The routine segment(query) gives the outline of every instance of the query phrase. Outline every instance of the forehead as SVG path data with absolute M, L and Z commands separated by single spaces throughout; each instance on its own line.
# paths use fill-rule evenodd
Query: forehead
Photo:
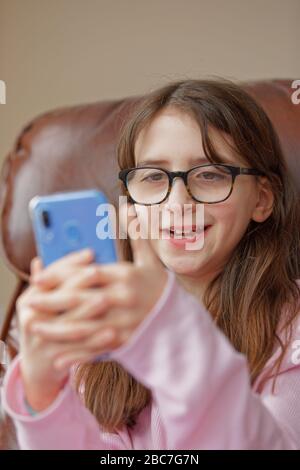
M 173 107 L 167 107 L 159 112 L 151 121 L 147 126 L 142 129 L 137 138 L 135 148 L 137 153 L 142 149 L 149 146 L 153 147 L 155 144 L 161 146 L 168 144 L 171 146 L 175 136 L 177 141 L 178 139 L 187 136 L 198 144 L 202 145 L 201 133 L 197 122 L 188 113 Z M 171 141 L 169 137 L 173 137 Z
M 199 125 L 195 118 L 185 111 L 172 107 L 167 107 L 160 112 L 138 135 L 135 145 L 135 161 L 136 165 L 151 164 L 190 164 L 200 164 L 208 161 L 203 148 L 201 132 Z M 234 149 L 233 142 L 229 136 L 211 127 L 209 130 L 209 136 L 217 152 L 225 163 L 237 164 L 242 162 L 241 158 Z

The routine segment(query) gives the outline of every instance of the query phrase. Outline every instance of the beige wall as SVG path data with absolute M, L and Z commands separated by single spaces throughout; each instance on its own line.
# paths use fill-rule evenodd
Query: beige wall
M 36 114 L 57 106 L 118 97 L 144 92 L 170 79 L 208 75 L 220 75 L 235 79 L 274 78 L 289 77 L 300 78 L 299 46 L 300 42 L 300 0 L 85 0 L 0 0 L 0 79 L 5 80 L 7 87 L 7 105 L 0 105 L 0 162 L 4 158 L 21 126 Z M 6 306 L 13 284 L 13 278 L 5 267 L 0 266 L 0 305 Z

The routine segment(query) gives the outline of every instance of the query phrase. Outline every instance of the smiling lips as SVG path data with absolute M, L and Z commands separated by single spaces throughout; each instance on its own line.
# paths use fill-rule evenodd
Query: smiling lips
M 175 236 L 187 238 L 193 237 L 202 233 L 203 231 L 203 227 L 198 227 L 195 225 L 188 225 L 190 226 L 180 227 L 175 227 L 173 226 L 164 228 L 161 230 L 167 234 L 169 234 L 173 237 Z M 209 227 L 211 226 L 209 225 L 205 225 L 204 227 L 204 231 Z
M 192 226 L 181 227 L 177 227 L 171 226 L 172 227 L 162 229 L 162 230 L 165 234 L 169 235 L 172 240 L 175 241 L 183 242 L 184 243 L 188 241 L 193 241 L 197 239 L 195 238 L 199 237 L 204 230 L 205 233 L 210 226 L 211 228 L 211 225 L 205 225 L 203 231 L 203 227 L 197 227 L 196 225 L 192 225 Z M 175 237 L 179 237 L 180 238 L 175 238 Z

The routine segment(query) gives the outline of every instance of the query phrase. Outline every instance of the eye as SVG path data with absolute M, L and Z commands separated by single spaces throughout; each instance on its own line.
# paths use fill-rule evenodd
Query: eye
M 208 172 L 198 173 L 198 177 L 202 178 L 206 180 L 212 180 L 223 179 L 224 177 L 224 175 L 218 173 Z
M 145 177 L 141 180 L 143 181 L 154 182 L 158 182 L 164 179 L 164 174 L 160 173 L 156 172 L 158 173 L 153 173 L 147 176 L 143 176 Z

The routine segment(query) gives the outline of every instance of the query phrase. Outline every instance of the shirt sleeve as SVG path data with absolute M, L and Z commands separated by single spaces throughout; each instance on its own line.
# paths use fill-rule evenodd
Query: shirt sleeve
M 24 400 L 24 389 L 21 377 L 20 366 L 20 356 L 17 356 L 11 363 L 5 376 L 2 393 L 3 408 L 13 419 L 16 429 L 19 446 L 23 450 L 92 450 L 100 450 L 127 449 L 130 443 L 123 440 L 119 434 L 105 432 L 92 414 L 84 405 L 72 384 L 71 377 L 54 401 L 49 407 L 33 416 L 28 412 Z
M 151 313 L 140 326 L 138 334 L 132 336 L 126 344 L 111 353 L 112 358 L 118 361 L 138 380 L 151 389 L 155 406 L 158 407 L 167 438 L 167 449 L 300 449 L 300 364 L 289 367 L 288 371 L 279 375 L 275 395 L 271 394 L 271 381 L 266 387 L 263 394 L 256 394 L 251 388 L 249 371 L 246 357 L 235 350 L 227 338 L 215 324 L 203 305 L 176 282 L 174 273 L 170 273 L 167 287 Z

